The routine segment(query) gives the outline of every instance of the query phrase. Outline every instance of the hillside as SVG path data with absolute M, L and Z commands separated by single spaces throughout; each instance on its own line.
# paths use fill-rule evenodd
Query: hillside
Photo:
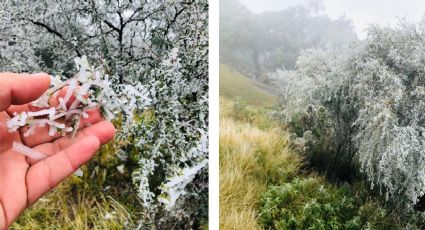
M 235 100 L 240 99 L 244 100 L 248 105 L 256 107 L 266 107 L 273 106 L 277 100 L 277 96 L 275 90 L 264 84 L 260 82 L 251 79 L 241 74 L 236 71 L 231 69 L 228 65 L 221 63 L 219 72 L 220 76 L 219 84 L 220 96 L 225 97 L 231 100 Z

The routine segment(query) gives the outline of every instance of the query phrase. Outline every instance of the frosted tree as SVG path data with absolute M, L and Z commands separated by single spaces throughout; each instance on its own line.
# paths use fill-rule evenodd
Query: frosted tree
M 281 87 L 280 104 L 280 110 L 273 115 L 289 124 L 293 139 L 294 146 L 304 152 L 310 161 L 310 165 L 317 169 L 322 171 L 332 178 L 336 177 L 340 179 L 349 180 L 353 179 L 349 169 L 354 167 L 352 160 L 355 150 L 351 140 L 355 130 L 351 125 L 357 115 L 350 103 L 351 99 L 348 93 L 348 89 L 346 85 L 347 73 L 344 69 L 348 58 L 348 49 L 342 48 L 329 48 L 327 50 L 315 49 L 304 50 L 297 61 L 296 69 L 292 71 L 282 70 L 271 74 L 271 78 Z
M 337 88 L 336 81 L 339 77 L 334 74 L 339 65 L 342 64 L 342 60 L 336 57 L 336 52 L 330 51 L 326 51 L 319 49 L 309 49 L 303 51 L 297 61 L 295 70 L 279 70 L 270 74 L 270 78 L 274 80 L 280 88 L 281 93 L 280 96 L 280 104 L 283 109 L 280 115 L 286 122 L 289 122 L 294 115 L 303 111 L 309 105 L 319 105 L 322 103 L 322 99 L 329 97 L 331 88 Z
M 325 117 L 332 126 L 329 130 L 333 135 L 326 150 L 340 149 L 338 143 L 348 143 L 342 146 L 343 152 L 350 152 L 344 157 L 349 157 L 349 161 L 356 160 L 360 165 L 360 170 L 367 175 L 372 187 L 377 186 L 388 197 L 409 206 L 415 205 L 425 193 L 425 141 L 424 137 L 425 119 L 424 87 L 425 51 L 425 21 L 415 24 L 402 21 L 398 27 L 371 27 L 366 40 L 358 42 L 352 46 L 349 54 L 337 55 L 339 61 L 332 55 L 320 55 L 323 51 L 313 56 L 308 52 L 299 59 L 297 70 L 276 74 L 275 78 L 280 80 L 283 87 L 282 102 L 289 107 L 283 110 L 283 114 L 290 119 L 296 117 L 290 110 L 305 112 L 307 105 L 323 108 Z M 310 125 L 305 125 L 302 131 L 307 132 Z M 322 139 L 313 140 L 317 146 Z M 319 128 L 311 124 L 309 128 Z
M 377 185 L 385 190 L 387 197 L 394 196 L 400 197 L 410 205 L 417 203 L 418 199 L 425 194 L 425 157 L 423 132 L 425 127 L 424 119 L 425 105 L 423 100 L 424 86 L 423 70 L 425 66 L 424 57 L 425 42 L 424 38 L 425 20 L 417 25 L 404 22 L 397 28 L 373 28 L 369 31 L 368 38 L 359 48 L 353 56 L 353 60 L 350 67 L 354 77 L 351 89 L 352 95 L 359 98 L 359 116 L 354 125 L 359 127 L 359 131 L 355 139 L 359 147 L 358 154 L 362 170 L 369 176 L 372 186 Z
M 149 1 L 145 0 L 81 0 L 73 1 L 69 0 L 29 1 L 6 0 L 0 3 L 0 46 L 2 50 L 0 57 L 0 71 L 31 72 L 43 71 L 68 78 L 76 73 L 74 59 L 85 55 L 94 66 L 103 66 L 109 75 L 113 90 L 118 94 L 129 91 L 123 85 L 133 85 L 139 92 L 144 89 L 150 105 L 146 105 L 146 98 L 135 97 L 128 101 L 128 111 L 135 109 L 135 113 L 125 113 L 118 114 L 123 120 L 122 130 L 117 136 L 120 146 L 119 156 L 125 161 L 129 160 L 128 154 L 136 153 L 140 166 L 134 173 L 134 181 L 143 204 L 144 216 L 141 222 L 141 227 L 152 225 L 163 227 L 171 226 L 190 227 L 193 223 L 192 218 L 202 212 L 205 217 L 207 201 L 208 122 L 208 2 L 204 0 L 199 1 L 183 0 L 172 1 L 160 0 Z

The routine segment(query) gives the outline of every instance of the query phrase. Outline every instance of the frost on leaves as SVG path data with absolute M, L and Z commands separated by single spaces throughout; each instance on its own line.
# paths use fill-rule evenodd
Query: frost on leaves
M 114 119 L 116 113 L 123 112 L 126 114 L 132 115 L 136 107 L 134 102 L 135 98 L 134 87 L 127 85 L 120 85 L 119 88 L 127 89 L 120 95 L 116 93 L 111 86 L 108 74 L 105 73 L 103 67 L 95 68 L 89 65 L 87 58 L 84 56 L 81 58 L 75 58 L 75 62 L 79 72 L 72 78 L 62 82 L 60 76 L 52 77 L 52 87 L 48 90 L 37 100 L 31 104 L 38 111 L 22 112 L 14 115 L 7 123 L 10 132 L 14 132 L 23 127 L 27 127 L 27 131 L 22 135 L 27 136 L 32 135 L 38 127 L 49 127 L 49 135 L 53 136 L 59 133 L 63 135 L 70 133 L 74 137 L 79 128 L 81 118 L 88 118 L 90 110 L 100 108 L 104 117 L 110 120 Z M 149 103 L 148 95 L 140 95 L 143 91 L 138 91 L 137 93 L 142 100 L 146 107 Z M 58 101 L 57 106 L 51 106 L 50 102 L 55 97 Z M 134 103 L 128 103 L 129 101 Z
M 206 174 L 208 131 L 208 0 L 147 1 L 75 0 L 47 1 L 9 0 L 0 2 L 0 25 L 1 39 L 0 70 L 19 72 L 45 72 L 63 76 L 65 83 L 69 88 L 75 71 L 73 58 L 86 56 L 94 66 L 100 66 L 101 74 L 92 77 L 108 77 L 108 81 L 100 80 L 100 88 L 108 87 L 113 90 L 100 90 L 100 94 L 90 93 L 92 102 L 103 105 L 102 110 L 108 118 L 116 116 L 124 122 L 116 136 L 121 164 L 138 165 L 133 173 L 134 184 L 142 201 L 143 216 L 140 220 L 141 227 L 154 225 L 161 229 L 174 228 L 193 228 L 194 218 L 200 213 L 206 216 L 208 186 Z M 92 71 L 91 67 L 79 61 L 77 68 L 79 77 L 77 91 L 89 85 L 84 85 L 86 73 Z M 184 173 L 200 165 L 204 166 L 194 175 Z M 169 183 L 180 177 L 184 183 Z M 81 93 L 77 98 L 84 103 L 84 98 Z M 16 122 L 20 125 L 24 118 L 20 117 Z M 177 198 L 176 202 L 169 202 Z
M 417 25 L 402 21 L 401 26 L 393 28 L 387 27 L 382 28 L 374 27 L 370 28 L 367 40 L 359 41 L 348 51 L 339 56 L 339 61 L 335 61 L 335 56 L 327 51 L 306 52 L 298 61 L 297 71 L 287 71 L 275 74 L 275 78 L 282 83 L 282 93 L 283 111 L 281 115 L 290 120 L 295 114 L 291 111 L 304 111 L 307 105 L 321 106 L 326 109 L 330 119 L 330 124 L 334 124 L 332 132 L 336 133 L 352 129 L 347 135 L 334 135 L 333 146 L 342 141 L 341 137 L 347 136 L 346 143 L 352 143 L 349 149 L 355 149 L 355 158 L 360 164 L 360 169 L 367 175 L 372 187 L 377 186 L 388 197 L 409 206 L 415 205 L 425 193 L 425 77 L 425 20 Z

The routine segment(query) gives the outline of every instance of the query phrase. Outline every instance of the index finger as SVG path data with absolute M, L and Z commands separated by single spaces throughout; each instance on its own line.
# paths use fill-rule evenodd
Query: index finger
M 19 105 L 23 104 L 28 103 L 35 100 L 43 94 L 50 86 L 50 79 L 49 75 L 44 73 L 32 74 L 3 73 L 0 73 L 0 112 L 5 110 L 11 106 L 9 105 Z
M 44 194 L 46 193 L 55 187 L 63 180 L 74 172 L 82 165 L 91 159 L 100 146 L 100 140 L 95 136 L 88 136 L 79 140 L 74 144 L 55 154 L 31 166 L 28 171 L 26 180 L 29 204 L 33 203 Z

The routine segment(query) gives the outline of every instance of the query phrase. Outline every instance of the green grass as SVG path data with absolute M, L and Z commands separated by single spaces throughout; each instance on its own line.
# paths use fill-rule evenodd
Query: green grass
M 82 187 L 77 186 L 76 178 L 71 178 L 47 195 L 34 204 L 34 206 L 24 212 L 22 216 L 12 225 L 10 229 L 23 229 L 27 230 L 36 229 L 93 229 L 120 229 L 135 228 L 136 226 L 128 209 L 122 204 L 113 198 L 100 191 L 97 196 L 86 194 L 87 191 Z
M 260 82 L 251 79 L 239 73 L 231 68 L 225 64 L 220 64 L 220 72 L 219 70 L 220 77 L 219 84 L 220 96 L 225 97 L 229 99 L 234 101 L 240 99 L 244 100 L 248 105 L 255 107 L 269 107 L 274 105 L 277 100 L 277 96 L 270 92 L 275 92 L 270 87 Z
M 260 220 L 261 224 L 264 229 L 359 229 L 375 229 L 390 230 L 403 229 L 407 225 L 400 220 L 399 216 L 390 209 L 386 208 L 384 204 L 378 199 L 367 199 L 367 187 L 358 186 L 357 188 L 347 184 L 343 185 L 334 185 L 328 182 L 322 177 L 309 176 L 305 178 L 297 178 L 290 182 L 275 186 L 270 186 L 267 191 L 262 195 L 260 207 Z M 407 229 L 420 229 L 411 226 Z

